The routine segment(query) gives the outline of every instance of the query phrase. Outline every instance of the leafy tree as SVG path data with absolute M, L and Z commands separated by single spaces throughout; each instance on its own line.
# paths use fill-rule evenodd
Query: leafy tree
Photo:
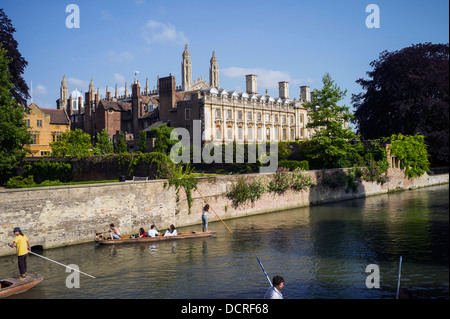
M 379 59 L 375 60 L 370 63 L 372 70 L 367 73 L 369 79 L 359 78 L 356 82 L 362 86 L 364 92 L 352 96 L 352 103 L 356 110 L 354 122 L 357 126 L 358 133 L 366 139 L 372 139 L 391 136 L 393 134 L 413 135 L 418 134 L 424 135 L 432 161 L 436 164 L 448 164 L 449 148 L 449 44 L 439 44 L 425 43 L 415 45 L 391 52 L 385 51 L 380 54 Z
M 8 64 L 8 69 L 11 76 L 11 82 L 13 85 L 11 93 L 18 103 L 22 105 L 26 105 L 26 99 L 29 98 L 29 88 L 22 76 L 24 70 L 28 63 L 22 56 L 18 50 L 18 43 L 14 38 L 13 33 L 16 31 L 10 20 L 1 7 L 0 10 L 0 43 L 7 52 L 6 56 L 12 61 Z
M 163 154 L 169 155 L 172 147 L 173 146 L 177 143 L 178 143 L 178 140 L 171 140 L 170 137 L 171 133 L 174 128 L 173 127 L 169 127 L 165 124 L 157 128 L 153 128 L 151 131 L 155 138 L 154 146 L 153 151 L 158 152 L 165 153 Z
M 8 70 L 8 66 L 11 60 L 7 56 L 7 51 L 0 46 L 0 183 L 2 183 L 12 174 L 19 163 L 26 155 L 26 150 L 24 150 L 24 146 L 31 143 L 31 138 L 24 121 L 24 117 L 25 109 L 18 104 L 11 92 L 13 88 L 11 81 L 12 78 Z
M 116 153 L 126 153 L 127 151 L 127 145 L 124 132 L 121 132 L 119 135 L 116 145 Z
M 313 128 L 315 132 L 310 142 L 310 147 L 308 153 L 308 157 L 312 167 L 319 168 L 349 167 L 361 161 L 359 154 L 362 150 L 363 146 L 359 143 L 350 143 L 356 136 L 347 125 L 353 116 L 346 105 L 337 105 L 346 96 L 346 90 L 342 90 L 333 80 L 327 72 L 322 79 L 323 85 L 323 89 L 313 92 L 311 101 L 305 104 L 311 120 L 306 127 Z
M 147 132 L 145 130 L 141 130 L 139 136 L 138 144 L 138 148 L 140 152 L 144 153 L 146 152 L 146 148 Z
M 101 133 L 97 133 L 97 140 L 96 147 L 101 155 L 106 154 L 110 154 L 114 152 L 114 149 L 113 144 L 110 140 L 107 132 L 106 129 L 102 129 Z
M 90 135 L 84 132 L 80 129 L 76 129 L 75 131 L 67 131 L 62 134 L 61 139 L 54 142 L 50 143 L 52 149 L 51 156 L 60 157 L 68 156 L 75 157 L 82 157 L 86 156 L 93 155 L 93 153 Z

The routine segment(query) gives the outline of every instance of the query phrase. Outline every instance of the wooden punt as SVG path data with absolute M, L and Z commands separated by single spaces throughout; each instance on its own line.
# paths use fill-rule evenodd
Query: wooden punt
M 108 236 L 109 237 L 104 237 L 101 235 L 96 236 L 95 241 L 97 243 L 103 245 L 131 244 L 138 243 L 144 244 L 149 243 L 167 241 L 187 239 L 202 238 L 211 237 L 217 233 L 214 231 L 197 232 L 181 232 L 177 234 L 179 235 L 173 236 L 162 236 L 139 238 L 133 238 L 133 236 L 123 236 L 119 239 L 112 239 Z
M 21 293 L 30 289 L 44 280 L 44 276 L 39 274 L 35 274 L 29 273 L 25 278 L 21 279 L 17 277 L 8 278 L 0 281 L 0 298 L 4 298 L 16 294 Z

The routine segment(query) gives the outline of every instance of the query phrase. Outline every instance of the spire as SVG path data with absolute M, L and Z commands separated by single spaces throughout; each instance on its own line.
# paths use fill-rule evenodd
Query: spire
M 118 87 L 116 82 L 115 87 L 115 98 L 118 99 Z
M 67 107 L 67 101 L 69 98 L 69 94 L 68 87 L 65 75 L 65 73 L 61 82 L 60 93 L 60 101 L 59 108 L 64 109 L 68 108 Z
M 125 82 L 125 98 L 129 97 L 128 96 L 128 93 L 127 82 Z
M 149 92 L 148 77 L 147 79 L 146 77 L 146 79 L 145 94 L 148 95 L 149 93 Z
M 92 92 L 90 93 L 95 94 L 95 87 L 93 82 L 93 78 L 92 77 L 89 85 L 89 92 Z
M 215 51 L 212 52 L 212 57 L 210 61 L 210 83 L 210 87 L 219 87 L 219 72 L 217 59 L 215 55 Z
M 187 43 L 185 45 L 185 49 L 182 55 L 183 59 L 182 60 L 182 87 L 183 91 L 189 91 L 192 81 L 192 68 L 190 56 Z

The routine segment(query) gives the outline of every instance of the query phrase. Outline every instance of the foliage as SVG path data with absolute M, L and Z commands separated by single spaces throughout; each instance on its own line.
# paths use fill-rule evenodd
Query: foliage
M 6 57 L 6 51 L 0 46 L 0 183 L 6 181 L 8 177 L 12 176 L 15 169 L 20 162 L 25 156 L 27 152 L 23 147 L 31 142 L 31 138 L 24 121 L 25 109 L 17 103 L 13 96 L 12 90 L 14 86 L 11 82 L 12 78 L 8 70 L 11 60 Z M 0 10 L 0 19 L 2 12 Z
M 145 153 L 146 151 L 146 146 L 147 132 L 145 130 L 141 130 L 139 136 L 138 144 L 138 148 L 139 152 Z
M 169 127 L 165 124 L 159 127 L 151 129 L 151 133 L 154 135 L 155 139 L 153 151 L 163 153 L 169 155 L 171 148 L 180 140 L 171 140 L 170 138 L 171 132 L 172 132 L 174 128 L 173 127 Z
M 116 153 L 120 154 L 123 153 L 127 153 L 127 145 L 124 132 L 121 132 L 117 140 L 116 147 Z
M 32 175 L 26 177 L 18 176 L 12 177 L 7 181 L 6 186 L 9 188 L 22 188 L 31 187 L 35 185 L 35 183 Z
M 107 132 L 106 129 L 102 129 L 101 133 L 97 133 L 97 140 L 96 147 L 99 151 L 99 155 L 108 154 L 109 154 L 113 153 L 114 149 L 113 144 L 110 140 Z
M 322 80 L 323 84 L 323 89 L 313 92 L 311 101 L 303 105 L 307 108 L 311 121 L 306 126 L 315 130 L 314 134 L 310 142 L 310 149 L 307 155 L 310 164 L 317 168 L 330 168 L 352 166 L 352 162 L 360 160 L 358 155 L 362 148 L 361 143 L 350 143 L 351 140 L 357 138 L 348 126 L 348 123 L 353 117 L 347 106 L 341 106 L 337 104 L 346 96 L 346 90 L 341 90 L 339 86 L 335 84 L 330 75 L 326 73 Z
M 240 176 L 235 183 L 232 184 L 231 189 L 227 194 L 227 197 L 233 201 L 233 205 L 236 207 L 249 201 L 253 203 L 260 198 L 262 194 L 267 190 L 265 186 L 262 178 L 255 178 L 249 183 L 246 182 L 246 177 Z
M 26 99 L 30 97 L 28 85 L 22 76 L 28 63 L 22 56 L 18 49 L 18 44 L 13 35 L 14 32 L 16 31 L 11 22 L 11 21 L 4 12 L 4 9 L 0 8 L 0 47 L 3 47 L 6 51 L 6 57 L 11 61 L 8 66 L 8 70 L 11 76 L 11 81 L 12 85 L 11 92 L 12 97 L 21 105 L 26 106 Z
M 291 171 L 296 170 L 294 169 L 309 170 L 309 165 L 308 161 L 304 160 L 305 161 L 287 160 L 281 160 L 278 162 L 278 166 L 287 168 Z
M 289 171 L 288 169 L 283 167 L 279 167 L 274 175 L 272 180 L 269 182 L 268 186 L 268 190 L 280 194 L 285 192 L 290 186 L 290 176 Z
M 78 158 L 86 156 L 93 155 L 93 153 L 90 135 L 84 132 L 80 129 L 76 129 L 75 131 L 66 131 L 61 135 L 61 139 L 54 142 L 50 143 L 52 149 L 51 156 L 58 157 L 78 157 Z
M 304 190 L 312 186 L 313 185 L 311 177 L 304 174 L 303 175 L 303 170 L 299 168 L 296 168 L 292 174 L 292 178 L 290 186 L 293 190 L 298 191 Z
M 25 165 L 24 176 L 33 175 L 36 183 L 40 183 L 46 180 L 52 181 L 57 180 L 63 182 L 68 182 L 72 181 L 72 164 L 65 162 L 43 161 L 38 161 Z
M 168 176 L 169 182 L 169 186 L 174 186 L 176 190 L 177 202 L 179 201 L 179 190 L 182 186 L 184 188 L 188 205 L 188 210 L 190 215 L 193 201 L 192 194 L 192 190 L 196 188 L 197 183 L 197 179 L 192 175 L 192 169 L 188 163 L 188 165 L 176 164 L 170 171 Z
M 434 163 L 448 165 L 449 159 L 449 44 L 440 44 L 425 43 L 417 44 L 393 52 L 383 51 L 378 58 L 370 63 L 372 70 L 367 72 L 369 79 L 360 78 L 356 82 L 361 85 L 363 92 L 352 96 L 352 103 L 356 110 L 354 122 L 359 133 L 366 139 L 372 139 L 386 137 L 395 134 L 411 135 L 420 134 L 424 136 L 429 148 L 430 157 Z
M 422 135 L 406 136 L 401 134 L 397 135 L 393 134 L 390 139 L 392 145 L 389 148 L 390 153 L 400 161 L 400 167 L 405 170 L 405 175 L 410 178 L 419 177 L 429 170 L 429 165 L 427 148 Z

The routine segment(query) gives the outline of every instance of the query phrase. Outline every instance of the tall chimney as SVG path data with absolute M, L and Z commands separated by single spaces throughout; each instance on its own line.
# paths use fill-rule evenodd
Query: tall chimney
M 289 99 L 289 82 L 285 81 L 281 81 L 280 83 L 279 81 L 279 97 L 282 99 Z
M 249 94 L 257 94 L 257 75 L 251 74 L 247 75 L 246 76 L 246 93 Z
M 300 89 L 300 97 L 301 101 L 305 102 L 309 102 L 311 101 L 310 94 L 310 87 L 308 86 L 301 86 Z

